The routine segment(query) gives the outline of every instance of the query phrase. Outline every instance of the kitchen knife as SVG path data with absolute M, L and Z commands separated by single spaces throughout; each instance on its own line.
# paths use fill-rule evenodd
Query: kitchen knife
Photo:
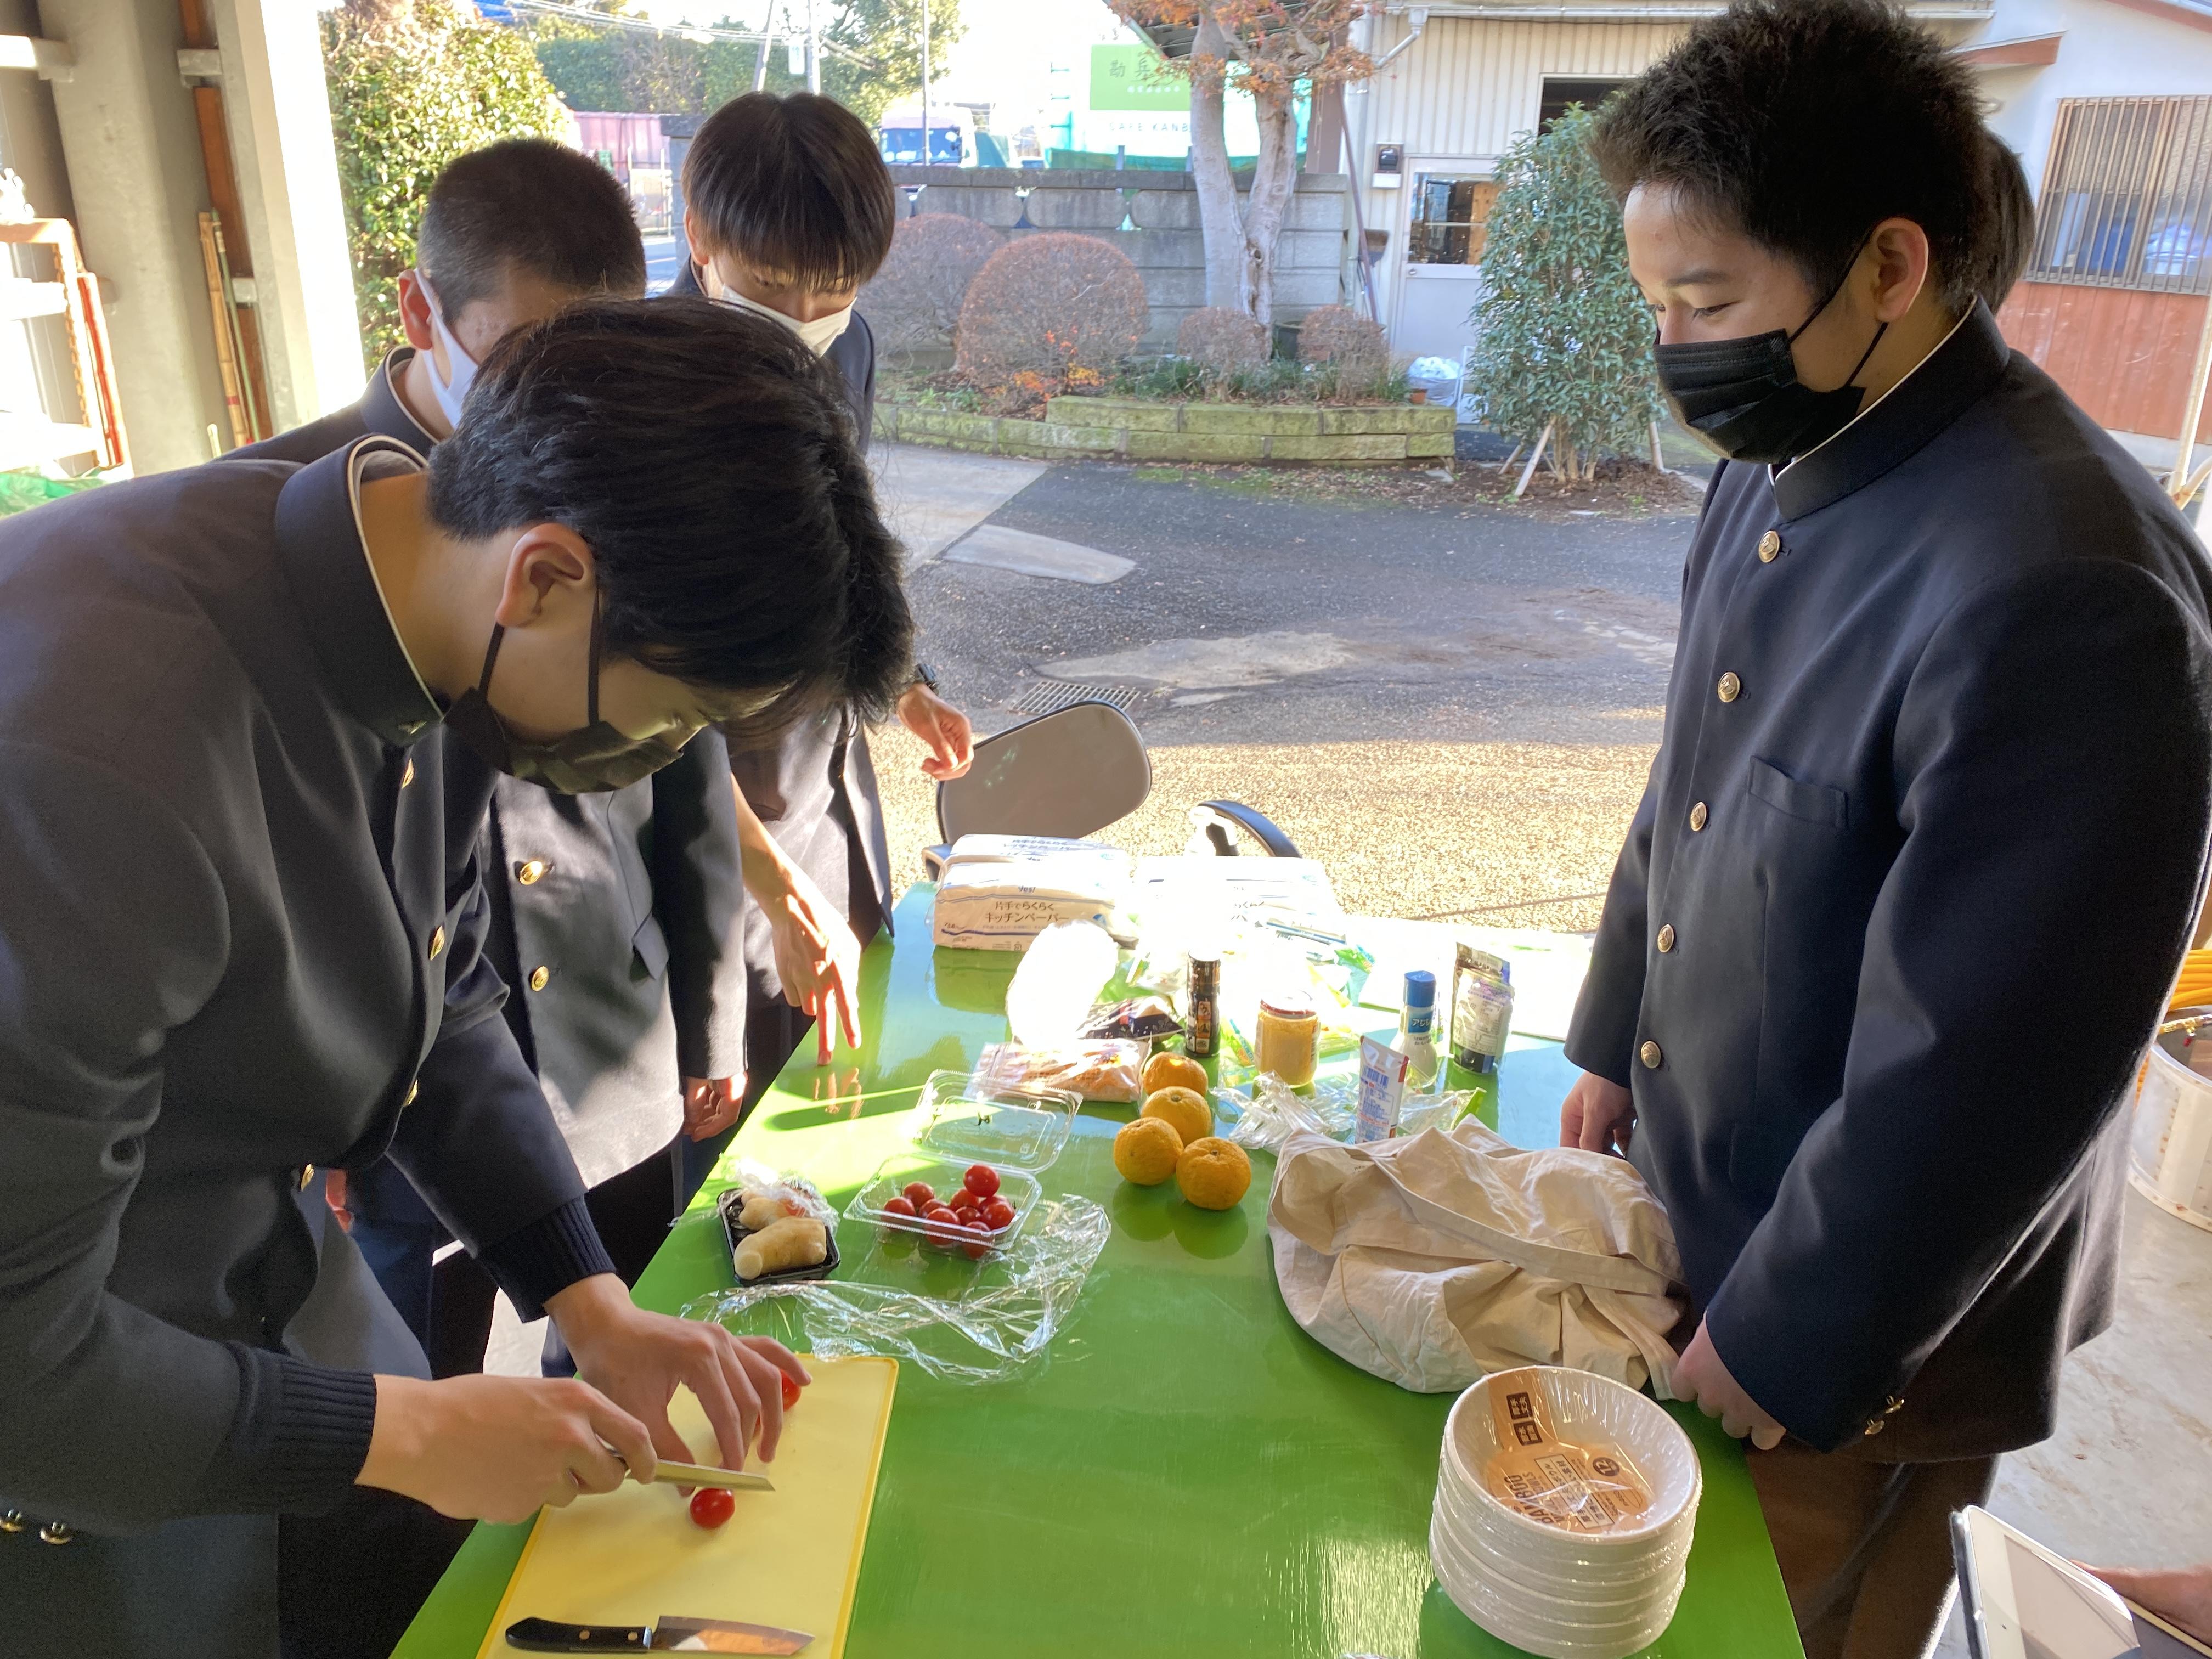
M 773 1481 L 765 1475 L 662 1459 L 659 1462 L 653 1482 L 687 1486 L 716 1487 L 733 1491 L 775 1491 Z M 627 1462 L 617 1451 L 607 1447 L 609 1453 L 627 1468 Z
M 580 1654 L 651 1651 L 693 1652 L 743 1655 L 793 1655 L 804 1650 L 814 1638 L 810 1633 L 748 1623 L 664 1615 L 654 1626 L 582 1626 L 533 1618 L 521 1620 L 506 1628 L 505 1639 L 510 1647 L 532 1651 Z

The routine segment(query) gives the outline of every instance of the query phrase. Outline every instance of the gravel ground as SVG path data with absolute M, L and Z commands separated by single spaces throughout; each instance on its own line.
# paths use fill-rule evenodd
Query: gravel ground
M 1191 833 L 1186 809 L 1204 799 L 1236 799 L 1259 808 L 1288 833 L 1304 854 L 1322 860 L 1346 908 L 1364 913 L 1415 918 L 1478 918 L 1490 925 L 1585 931 L 1595 926 L 1605 886 L 1650 764 L 1651 745 L 1402 742 L 1182 745 L 1152 749 L 1153 792 L 1145 807 L 1102 837 L 1140 854 L 1179 853 Z M 922 746 L 901 729 L 882 734 L 875 748 L 897 887 L 902 890 L 920 874 L 919 848 L 937 841 L 933 787 L 918 771 Z

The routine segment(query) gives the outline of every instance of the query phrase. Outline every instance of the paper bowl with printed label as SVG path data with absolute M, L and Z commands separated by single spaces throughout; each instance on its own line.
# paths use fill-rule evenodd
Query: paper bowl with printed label
M 1622 1659 L 1658 1638 L 1671 1620 L 1681 1591 L 1703 1481 L 1693 1447 L 1673 1418 L 1641 1394 L 1595 1375 L 1560 1367 L 1530 1367 L 1491 1375 L 1464 1392 L 1448 1418 L 1431 1524 L 1431 1552 L 1439 1583 L 1455 1604 L 1486 1631 L 1548 1659 Z
M 1667 1413 L 1645 1395 L 1610 1379 L 1565 1367 L 1534 1366 L 1489 1375 L 1464 1391 L 1449 1415 L 1443 1442 L 1445 1477 L 1472 1504 L 1486 1534 L 1509 1540 L 1510 1554 L 1534 1561 L 1619 1561 L 1660 1553 L 1692 1528 L 1703 1484 L 1700 1467 L 1690 1438 Z M 1535 1485 L 1518 1501 L 1509 1501 L 1492 1478 L 1500 1471 L 1539 1480 L 1547 1453 L 1560 1484 L 1548 1492 Z M 1594 1451 L 1595 1457 L 1578 1460 L 1561 1454 L 1578 1449 Z

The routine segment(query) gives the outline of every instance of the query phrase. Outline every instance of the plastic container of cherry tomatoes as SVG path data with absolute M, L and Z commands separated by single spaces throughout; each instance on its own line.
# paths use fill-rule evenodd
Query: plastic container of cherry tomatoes
M 927 1079 L 914 1111 L 910 1148 L 886 1159 L 848 1206 L 844 1216 L 889 1232 L 908 1234 L 940 1248 L 957 1249 L 971 1241 L 918 1215 L 908 1216 L 886 1206 L 915 1182 L 927 1184 L 939 1200 L 947 1200 L 964 1185 L 969 1169 L 981 1164 L 997 1175 L 998 1192 L 1014 1212 L 1010 1221 L 996 1230 L 986 1230 L 981 1242 L 992 1249 L 1003 1249 L 1018 1238 L 1042 1194 L 1038 1176 L 1056 1161 L 1065 1146 L 1081 1099 L 1065 1091 L 1027 1091 L 978 1097 L 969 1091 L 967 1073 L 939 1071 Z

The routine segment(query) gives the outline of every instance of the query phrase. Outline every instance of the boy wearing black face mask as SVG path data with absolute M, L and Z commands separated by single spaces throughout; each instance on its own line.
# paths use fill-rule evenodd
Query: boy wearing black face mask
M 1657 374 L 1682 419 L 1723 455 L 1692 545 L 1663 742 L 1616 872 L 1567 1052 L 1585 1071 L 1563 1110 L 1563 1141 L 1630 1155 L 1669 1209 L 1700 1321 L 1675 1372 L 1675 1389 L 1756 1443 L 1750 1460 L 1809 1655 L 1917 1655 L 1935 1638 L 1951 1586 L 1948 1512 L 1989 1492 L 1997 1455 L 2049 1434 L 2062 1358 L 2110 1321 L 2128 1087 L 2195 917 L 2212 803 L 2212 565 L 2148 476 L 2004 340 L 1976 291 L 2003 292 L 2021 248 L 2016 178 L 1992 161 L 1972 76 L 1923 29 L 1873 0 L 1754 1 L 1705 22 L 1605 111 L 1595 147 L 1623 201 L 1630 264 L 1657 319 Z M 2002 1036 L 2029 1023 L 2033 1066 Z

